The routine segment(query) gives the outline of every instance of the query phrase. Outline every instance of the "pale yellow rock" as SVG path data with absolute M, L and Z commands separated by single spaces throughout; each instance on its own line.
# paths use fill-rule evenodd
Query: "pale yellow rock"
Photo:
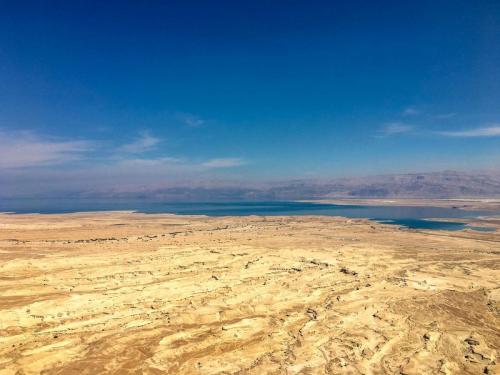
M 327 217 L 237 217 L 217 218 L 137 214 L 128 211 L 58 215 L 0 215 L 0 375 L 63 374 L 460 374 L 498 373 L 500 342 L 500 232 L 474 232 L 412 231 L 362 220 Z M 482 219 L 481 223 L 500 229 L 500 221 Z

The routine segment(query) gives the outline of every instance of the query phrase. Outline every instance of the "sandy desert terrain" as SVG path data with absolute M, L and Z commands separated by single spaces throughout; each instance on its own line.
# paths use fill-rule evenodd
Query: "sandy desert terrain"
M 0 375 L 57 374 L 455 374 L 500 374 L 500 232 L 488 233 L 471 232 L 413 231 L 367 221 L 328 217 L 256 217 L 216 218 L 110 212 L 57 215 L 0 215 Z

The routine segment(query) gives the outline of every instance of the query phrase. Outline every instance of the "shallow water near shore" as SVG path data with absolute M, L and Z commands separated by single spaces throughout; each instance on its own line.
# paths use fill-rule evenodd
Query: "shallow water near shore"
M 500 214 L 492 211 L 467 211 L 455 208 L 411 206 L 378 206 L 344 205 L 317 203 L 285 201 L 263 202 L 186 202 L 178 203 L 146 200 L 104 199 L 27 199 L 23 200 L 4 200 L 0 202 L 0 212 L 31 213 L 70 213 L 86 211 L 131 210 L 146 213 L 169 213 L 183 215 L 232 216 L 242 216 L 257 215 L 261 216 L 314 215 L 339 216 L 350 218 L 366 218 L 389 224 L 394 224 L 413 229 L 458 230 L 469 229 L 483 231 L 490 231 L 488 227 L 471 227 L 460 221 L 453 221 L 449 219 L 463 219 Z

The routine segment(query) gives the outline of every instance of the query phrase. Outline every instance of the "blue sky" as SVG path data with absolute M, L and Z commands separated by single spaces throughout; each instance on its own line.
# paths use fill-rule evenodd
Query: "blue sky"
M 500 5 L 498 1 L 343 2 L 327 1 L 183 2 L 159 1 L 140 2 L 38 1 L 4 3 L 0 17 L 0 168 L 4 186 L 13 191 L 28 189 L 35 181 L 48 181 L 45 189 L 88 188 L 90 179 L 97 188 L 137 188 L 141 186 L 222 180 L 265 181 L 293 178 L 319 178 L 450 169 L 469 170 L 497 167 L 500 160 Z

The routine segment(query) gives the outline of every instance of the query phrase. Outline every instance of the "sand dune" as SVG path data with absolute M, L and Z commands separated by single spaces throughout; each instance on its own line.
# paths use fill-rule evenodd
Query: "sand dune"
M 373 374 L 492 374 L 500 371 L 497 365 L 500 347 L 500 233 L 410 231 L 367 221 L 325 217 L 278 217 L 206 218 L 112 212 L 62 215 L 0 215 L 0 374 Z

